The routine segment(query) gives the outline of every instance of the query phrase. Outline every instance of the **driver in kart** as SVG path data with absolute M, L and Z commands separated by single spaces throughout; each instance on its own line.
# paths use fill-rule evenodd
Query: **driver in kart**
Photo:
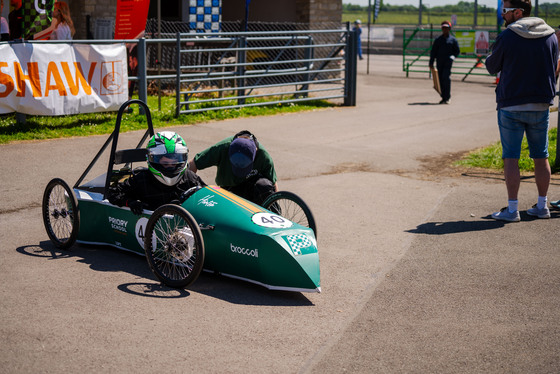
M 272 158 L 263 146 L 259 144 L 256 137 L 249 131 L 245 130 L 227 138 L 199 153 L 190 161 L 188 167 L 193 172 L 217 165 L 217 172 L 215 180 L 217 185 L 233 193 L 257 204 L 262 205 L 266 198 L 278 190 L 276 174 Z
M 109 188 L 108 197 L 109 202 L 115 205 L 129 207 L 134 214 L 140 215 L 144 209 L 154 210 L 165 204 L 172 203 L 180 203 L 181 194 L 193 187 L 206 185 L 199 176 L 187 169 L 188 149 L 184 139 L 174 132 L 168 131 L 156 133 L 149 141 L 147 147 L 147 159 L 148 169 L 144 168 L 134 171 L 131 177 Z

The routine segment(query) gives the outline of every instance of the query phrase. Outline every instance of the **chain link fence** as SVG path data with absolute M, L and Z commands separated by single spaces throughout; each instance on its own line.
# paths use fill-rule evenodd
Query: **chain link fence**
M 253 105 L 266 105 L 272 103 L 323 99 L 344 102 L 347 92 L 346 51 L 350 33 L 341 27 L 340 23 L 315 24 L 311 30 L 308 23 L 248 23 L 246 32 L 239 31 L 243 28 L 242 22 L 222 22 L 220 33 L 190 33 L 186 23 L 163 21 L 158 25 L 157 20 L 149 19 L 146 28 L 146 40 L 153 39 L 155 43 L 146 43 L 146 67 L 148 78 L 148 92 L 153 94 L 157 84 L 159 93 L 177 95 L 177 114 L 198 111 Z

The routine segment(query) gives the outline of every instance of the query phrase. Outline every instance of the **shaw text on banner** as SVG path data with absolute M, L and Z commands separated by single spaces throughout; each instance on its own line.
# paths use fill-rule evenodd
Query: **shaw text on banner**
M 0 44 L 0 113 L 17 112 L 32 115 L 61 115 L 108 111 L 116 111 L 128 98 L 128 79 L 126 49 L 123 43 L 107 45 L 64 44 L 32 43 Z

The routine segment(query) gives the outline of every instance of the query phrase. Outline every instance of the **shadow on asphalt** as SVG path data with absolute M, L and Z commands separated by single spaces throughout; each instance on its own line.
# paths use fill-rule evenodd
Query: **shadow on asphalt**
M 471 232 L 497 229 L 503 227 L 507 222 L 493 220 L 488 216 L 489 220 L 481 221 L 461 221 L 439 222 L 430 222 L 424 223 L 411 230 L 405 230 L 408 232 L 417 234 L 440 235 L 467 232 Z
M 77 262 L 87 264 L 93 270 L 103 272 L 124 272 L 147 281 L 125 283 L 117 286 L 120 291 L 137 296 L 166 299 L 185 298 L 196 292 L 235 304 L 267 306 L 314 306 L 312 302 L 301 293 L 295 292 L 272 291 L 260 286 L 246 282 L 229 278 L 211 273 L 203 272 L 188 290 L 171 288 L 162 284 L 155 279 L 144 256 L 124 251 L 108 246 L 99 246 L 76 244 L 68 250 L 63 250 L 55 247 L 49 240 L 41 242 L 37 245 L 27 245 L 16 248 L 16 252 L 29 256 L 43 258 L 49 261 L 67 259 L 76 259 Z
M 439 102 L 414 102 L 412 103 L 408 103 L 408 105 L 413 106 L 417 105 L 421 106 L 432 105 L 440 105 Z
M 508 222 L 495 220 L 490 215 L 482 217 L 483 221 L 466 221 L 434 222 L 429 222 L 419 225 L 416 229 L 406 230 L 406 232 L 417 234 L 439 235 L 490 230 L 500 228 L 507 224 L 518 224 Z M 520 212 L 521 220 L 523 222 L 538 220 L 539 218 L 527 215 L 526 212 Z M 551 210 L 551 219 L 560 218 L 560 211 Z
M 189 288 L 192 292 L 196 292 L 234 304 L 264 306 L 313 306 L 314 304 L 306 297 L 304 293 L 297 292 L 279 291 L 269 290 L 262 286 L 248 282 L 231 278 L 221 275 L 209 272 L 203 272 L 197 280 Z

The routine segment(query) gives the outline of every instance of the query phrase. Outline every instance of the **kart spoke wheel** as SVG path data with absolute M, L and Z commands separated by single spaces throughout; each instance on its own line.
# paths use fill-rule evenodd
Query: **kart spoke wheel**
M 201 232 L 197 223 L 190 213 L 180 206 L 172 204 L 168 204 L 156 209 L 147 223 L 144 244 L 147 260 L 153 272 L 161 282 L 171 287 L 180 288 L 185 288 L 197 279 L 203 267 L 204 261 L 204 246 Z
M 77 207 L 77 200 L 71 188 L 62 179 L 56 178 L 49 182 L 44 192 L 42 203 L 42 212 L 44 225 L 50 239 L 56 247 L 66 249 L 72 246 L 76 240 L 78 234 L 79 224 L 79 213 Z
M 310 209 L 304 201 L 300 197 L 293 193 L 286 191 L 279 191 L 269 196 L 265 201 L 262 206 L 270 211 L 298 224 L 312 229 L 317 238 L 317 229 L 313 215 Z

